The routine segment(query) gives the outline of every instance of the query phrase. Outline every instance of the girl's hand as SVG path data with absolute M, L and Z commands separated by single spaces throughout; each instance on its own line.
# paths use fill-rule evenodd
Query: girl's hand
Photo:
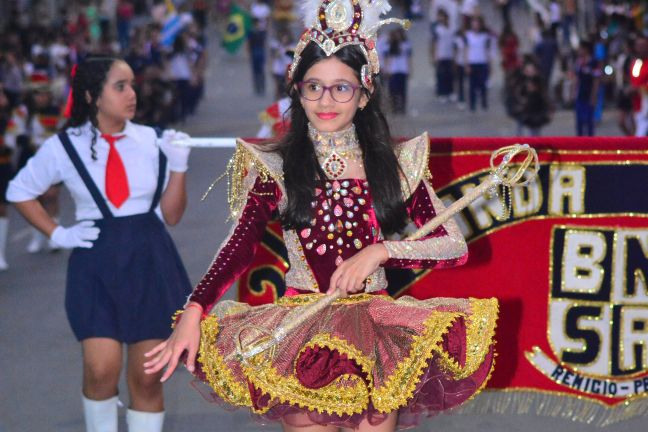
M 165 382 L 173 373 L 177 366 L 179 359 L 183 352 L 187 351 L 187 359 L 186 363 L 188 371 L 193 372 L 200 339 L 200 322 L 202 314 L 202 308 L 188 307 L 184 311 L 171 336 L 165 341 L 159 344 L 149 352 L 145 353 L 145 357 L 151 357 L 153 358 L 143 364 L 145 374 L 153 374 L 159 371 L 166 366 L 166 370 L 160 381 Z
M 386 262 L 389 258 L 387 250 L 381 243 L 374 244 L 363 249 L 355 255 L 339 265 L 331 277 L 329 288 L 326 294 L 331 294 L 337 290 L 341 291 L 348 294 L 358 292 L 363 290 L 367 277 L 373 273 L 382 263 Z

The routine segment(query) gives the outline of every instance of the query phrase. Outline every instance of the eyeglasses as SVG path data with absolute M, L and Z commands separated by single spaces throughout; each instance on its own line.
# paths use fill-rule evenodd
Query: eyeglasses
M 331 86 L 326 86 L 314 81 L 304 81 L 297 84 L 301 96 L 305 99 L 311 101 L 317 101 L 321 99 L 326 91 L 328 90 L 333 100 L 339 103 L 345 103 L 350 101 L 354 96 L 357 90 L 361 88 L 361 86 L 348 83 L 338 83 Z

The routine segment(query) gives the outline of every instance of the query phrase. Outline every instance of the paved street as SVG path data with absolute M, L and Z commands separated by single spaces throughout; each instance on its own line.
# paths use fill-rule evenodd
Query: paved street
M 80 399 L 81 367 L 80 348 L 68 327 L 63 304 L 67 252 L 31 254 L 25 252 L 27 237 L 26 225 L 12 209 L 10 216 L 9 271 L 0 273 L 0 390 L 0 432 L 83 431 L 83 422 Z M 395 135 L 415 135 L 427 129 L 433 136 L 509 136 L 516 130 L 513 121 L 506 117 L 500 99 L 502 81 L 498 66 L 491 82 L 491 111 L 472 114 L 433 100 L 433 80 L 427 54 L 428 29 L 426 20 L 415 23 L 409 35 L 414 44 L 415 66 L 410 85 L 409 115 L 391 118 Z M 212 36 L 206 97 L 195 116 L 176 128 L 197 136 L 253 136 L 258 128 L 257 114 L 271 102 L 270 90 L 266 98 L 253 97 L 250 84 L 251 72 L 244 50 L 237 56 L 226 55 L 217 45 L 216 39 Z M 225 182 L 219 184 L 204 203 L 199 199 L 214 177 L 222 173 L 232 151 L 199 149 L 192 152 L 188 180 L 189 206 L 181 225 L 170 229 L 193 283 L 199 280 L 228 229 L 226 218 Z M 275 426 L 261 428 L 242 411 L 231 413 L 206 402 L 190 385 L 190 374 L 180 370 L 166 386 L 167 421 L 165 431 L 175 432 L 280 430 Z M 567 432 L 587 430 L 592 427 L 564 420 L 534 416 L 464 415 L 460 416 L 440 416 L 415 430 L 421 431 L 436 430 L 447 432 L 474 431 L 556 431 Z M 573 112 L 558 111 L 554 120 L 544 131 L 544 135 L 573 135 Z M 618 135 L 614 110 L 609 110 L 597 131 L 599 135 Z M 72 204 L 66 191 L 62 201 L 62 221 L 64 225 L 72 222 Z M 642 430 L 643 421 L 632 420 L 604 430 L 609 431 Z M 515 24 L 520 33 L 528 27 L 529 17 L 517 10 Z M 127 403 L 126 387 L 122 381 L 120 398 Z M 126 431 L 123 419 L 124 410 L 120 410 L 121 429 Z M 499 21 L 493 18 L 492 27 L 500 29 Z M 486 10 L 487 17 L 495 17 L 494 11 Z

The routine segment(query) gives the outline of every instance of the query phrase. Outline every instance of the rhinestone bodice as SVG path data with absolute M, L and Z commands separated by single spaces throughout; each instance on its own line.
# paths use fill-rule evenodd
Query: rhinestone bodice
M 299 238 L 305 257 L 309 263 L 317 263 L 318 271 L 314 273 L 321 290 L 326 290 L 331 276 L 340 262 L 354 255 L 365 246 L 375 243 L 379 240 L 380 231 L 372 204 L 372 200 L 367 181 L 363 179 L 341 179 L 322 182 L 315 190 L 315 195 L 311 204 L 313 211 L 313 217 L 309 227 L 299 230 Z

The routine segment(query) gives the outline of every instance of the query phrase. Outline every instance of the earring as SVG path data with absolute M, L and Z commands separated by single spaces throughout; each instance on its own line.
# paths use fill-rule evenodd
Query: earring
M 371 88 L 372 84 L 372 78 L 369 66 L 366 64 L 361 67 L 361 82 L 364 87 L 369 90 Z

